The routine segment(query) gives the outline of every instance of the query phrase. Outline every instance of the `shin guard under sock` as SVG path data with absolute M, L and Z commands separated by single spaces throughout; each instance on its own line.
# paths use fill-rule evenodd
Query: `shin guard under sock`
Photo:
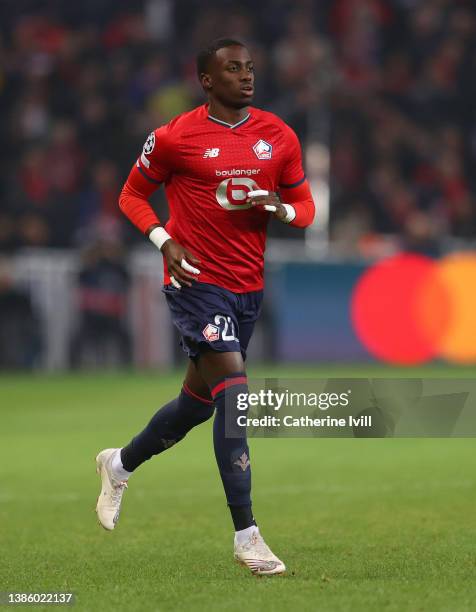
M 182 439 L 194 427 L 207 420 L 212 416 L 214 410 L 213 401 L 196 396 L 185 384 L 180 395 L 163 407 L 154 415 L 145 429 L 132 439 L 130 443 L 121 449 L 121 459 L 124 469 L 131 472 L 145 461 L 169 448 Z
M 251 472 L 248 447 L 246 437 L 246 428 L 237 425 L 237 417 L 247 414 L 243 411 L 238 410 L 237 404 L 241 394 L 248 394 L 248 389 L 246 375 L 240 372 L 229 376 L 217 383 L 211 391 L 216 409 L 213 432 L 215 454 L 226 496 L 236 530 L 241 530 L 255 524 L 251 510 Z

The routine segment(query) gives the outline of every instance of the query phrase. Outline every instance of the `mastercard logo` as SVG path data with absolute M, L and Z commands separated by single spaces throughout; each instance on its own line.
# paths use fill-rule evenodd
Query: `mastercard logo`
M 359 279 L 353 291 L 351 303 L 351 318 L 357 336 L 369 352 L 377 358 L 390 363 L 404 365 L 417 365 L 438 357 L 457 364 L 476 363 L 476 253 L 457 253 L 445 257 L 437 261 L 421 255 L 403 254 L 386 259 L 367 269 Z

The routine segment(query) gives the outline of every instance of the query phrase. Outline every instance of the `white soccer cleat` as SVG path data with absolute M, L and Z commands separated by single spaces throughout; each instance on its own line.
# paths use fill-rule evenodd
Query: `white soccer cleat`
M 96 471 L 101 477 L 101 481 L 102 485 L 100 494 L 97 501 L 96 511 L 100 524 L 107 530 L 113 530 L 118 520 L 119 516 L 122 498 L 124 491 L 127 487 L 127 482 L 116 480 L 113 476 L 111 466 L 112 458 L 115 452 L 120 449 L 104 449 L 96 456 Z
M 273 553 L 259 533 L 259 531 L 254 531 L 246 543 L 240 544 L 235 543 L 234 550 L 234 555 L 236 560 L 243 565 L 247 566 L 254 575 L 276 575 L 284 573 L 286 570 L 284 563 L 277 557 Z

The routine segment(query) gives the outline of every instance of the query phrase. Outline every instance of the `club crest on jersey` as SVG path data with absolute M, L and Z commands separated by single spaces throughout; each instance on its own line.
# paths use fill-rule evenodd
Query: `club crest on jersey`
M 219 328 L 215 325 L 209 323 L 206 326 L 203 330 L 202 333 L 205 338 L 208 342 L 212 342 L 218 340 L 219 340 L 219 336 L 220 332 Z
M 206 149 L 203 155 L 203 158 L 215 158 L 219 156 L 220 150 L 219 148 L 210 148 Z
M 271 159 L 272 157 L 272 149 L 273 149 L 272 145 L 261 139 L 252 147 L 258 159 L 262 160 Z

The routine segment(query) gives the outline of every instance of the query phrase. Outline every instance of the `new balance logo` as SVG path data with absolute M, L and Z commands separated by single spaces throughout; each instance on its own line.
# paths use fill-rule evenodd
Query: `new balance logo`
M 215 158 L 219 156 L 220 149 L 218 148 L 208 148 L 210 149 L 206 149 L 204 154 L 203 157 L 204 158 Z

